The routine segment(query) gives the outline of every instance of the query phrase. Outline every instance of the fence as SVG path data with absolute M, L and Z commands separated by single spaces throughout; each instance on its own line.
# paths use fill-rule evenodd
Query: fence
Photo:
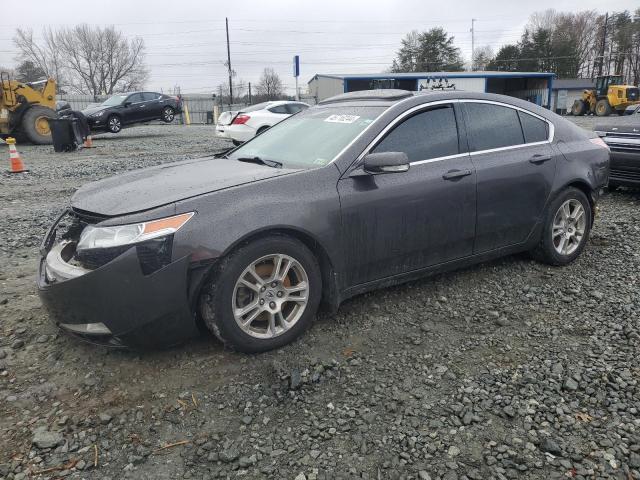
M 211 94 L 183 94 L 182 98 L 188 109 L 191 123 L 201 124 L 214 123 L 214 100 Z M 70 94 L 59 94 L 58 100 L 65 101 L 69 103 L 74 110 L 82 110 L 94 105 L 101 103 L 110 97 L 107 95 L 100 95 L 94 98 L 94 95 Z M 231 110 L 239 110 L 247 106 L 246 102 L 232 105 L 225 104 L 220 107 L 220 112 Z M 312 105 L 316 105 L 316 99 L 312 96 L 307 97 L 301 97 L 301 101 Z M 182 118 L 178 117 L 177 122 L 184 123 L 184 114 Z

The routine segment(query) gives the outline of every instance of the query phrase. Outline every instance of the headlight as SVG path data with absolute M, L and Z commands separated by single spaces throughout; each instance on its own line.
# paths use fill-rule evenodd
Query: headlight
M 91 117 L 100 117 L 105 113 L 104 109 L 103 111 L 100 111 L 91 115 Z
M 195 214 L 193 212 L 165 218 L 141 223 L 108 227 L 99 227 L 89 226 L 84 229 L 80 237 L 77 247 L 77 251 L 101 248 L 109 248 L 137 243 L 175 233 Z

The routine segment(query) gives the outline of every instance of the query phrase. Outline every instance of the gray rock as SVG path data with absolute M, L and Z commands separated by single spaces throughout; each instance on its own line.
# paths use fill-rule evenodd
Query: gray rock
M 540 448 L 542 451 L 550 453 L 556 456 L 562 456 L 562 451 L 559 445 L 555 441 L 550 438 L 544 438 L 540 443 Z
M 563 387 L 563 389 L 570 391 L 574 391 L 578 390 L 579 385 L 577 381 L 571 377 L 567 377 L 564 382 Z
M 101 412 L 99 415 L 99 419 L 101 424 L 106 425 L 111 422 L 112 418 L 111 415 L 107 414 L 108 413 Z
M 229 463 L 235 461 L 239 456 L 240 455 L 238 449 L 234 447 L 229 447 L 219 453 L 219 460 L 225 463 Z
M 23 340 L 19 339 L 17 339 L 11 344 L 11 348 L 15 350 L 22 348 L 24 345 L 25 344 Z
M 629 462 L 628 460 L 629 467 L 634 468 L 640 468 L 640 454 L 633 452 L 629 454 Z
M 431 480 L 431 476 L 425 471 L 424 470 L 420 470 L 418 473 L 419 480 Z
M 296 390 L 300 388 L 302 382 L 301 375 L 300 371 L 297 369 L 293 369 L 290 374 L 290 387 L 292 390 Z
M 36 431 L 32 439 L 32 443 L 37 447 L 42 449 L 49 448 L 53 448 L 63 443 L 64 439 L 62 433 L 58 432 L 53 432 L 45 430 Z

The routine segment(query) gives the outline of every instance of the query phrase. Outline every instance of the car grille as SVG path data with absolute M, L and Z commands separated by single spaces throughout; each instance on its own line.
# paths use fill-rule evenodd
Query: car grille
M 621 170 L 617 169 L 610 169 L 610 178 L 640 182 L 640 171 Z
M 640 136 L 630 134 L 623 136 L 611 136 L 607 135 L 604 139 L 605 142 L 613 152 L 640 152 Z

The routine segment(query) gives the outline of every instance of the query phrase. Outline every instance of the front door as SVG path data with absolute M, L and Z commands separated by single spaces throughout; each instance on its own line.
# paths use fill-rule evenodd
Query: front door
M 472 253 L 475 225 L 475 172 L 469 156 L 460 146 L 455 110 L 452 104 L 443 104 L 423 109 L 402 120 L 371 148 L 368 153 L 391 151 L 406 152 L 411 164 L 407 172 L 372 175 L 350 176 L 348 172 L 338 183 L 342 214 L 343 246 L 348 265 L 346 282 L 352 286 L 403 273 L 467 256 Z
M 474 253 L 481 253 L 525 242 L 544 213 L 555 176 L 557 154 L 549 142 L 551 125 L 546 120 L 507 105 L 478 101 L 460 102 L 464 109 L 472 160 L 477 174 L 477 223 Z

